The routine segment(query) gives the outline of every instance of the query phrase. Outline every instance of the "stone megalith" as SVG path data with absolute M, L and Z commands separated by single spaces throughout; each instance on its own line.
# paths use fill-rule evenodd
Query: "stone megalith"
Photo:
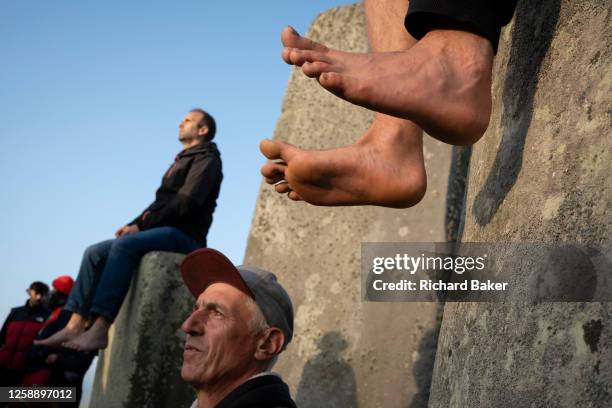
M 598 252 L 588 261 L 610 275 L 612 229 L 610 164 L 612 160 L 612 143 L 610 118 L 612 87 L 612 40 L 610 19 L 612 2 L 542 0 L 536 8 L 530 1 L 519 1 L 513 22 L 504 29 L 494 67 L 493 114 L 489 128 L 481 141 L 474 146 L 470 163 L 462 242 L 540 242 L 558 245 L 562 248 L 575 243 L 596 248 Z M 444 310 L 429 407 L 612 407 L 612 303 L 513 303 L 447 303 Z M 539 267 L 545 259 L 531 261 L 526 270 Z M 586 262 L 579 279 L 587 279 L 590 272 Z M 594 292 L 606 290 L 604 281 L 598 281 Z M 527 280 L 515 275 L 518 284 L 529 285 Z M 515 264 L 508 262 L 507 267 L 512 268 L 522 261 L 517 257 Z
M 427 195 L 419 205 L 405 210 L 364 207 L 328 208 L 293 202 L 277 194 L 266 183 L 261 186 L 244 261 L 275 272 L 293 299 L 295 310 L 295 337 L 274 368 L 284 376 L 299 407 L 425 407 L 427 403 L 437 336 L 437 305 L 433 303 L 365 303 L 360 298 L 360 247 L 362 242 L 429 242 L 445 240 L 445 201 L 451 157 L 451 148 L 427 136 L 424 143 L 428 185 Z M 341 100 L 321 88 L 316 81 L 294 69 L 289 82 L 274 137 L 310 149 L 334 148 L 351 144 L 368 128 L 373 116 L 370 112 Z M 361 5 L 333 8 L 322 14 L 313 22 L 307 36 L 335 48 L 350 51 L 367 51 L 364 13 Z
M 109 346 L 99 354 L 90 404 L 90 408 L 155 407 L 189 407 L 195 398 L 195 394 L 191 386 L 183 382 L 180 376 L 184 341 L 185 337 L 180 327 L 193 306 L 193 298 L 182 282 L 179 267 L 184 255 L 164 252 L 153 252 L 144 256 L 115 322 L 111 329 Z

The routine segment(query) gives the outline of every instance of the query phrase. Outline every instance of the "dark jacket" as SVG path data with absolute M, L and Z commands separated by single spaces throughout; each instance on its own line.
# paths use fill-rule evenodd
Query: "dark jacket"
M 31 307 L 27 301 L 24 306 L 13 308 L 6 320 L 0 332 L 0 368 L 13 370 L 22 374 L 25 367 L 25 359 L 26 351 L 33 342 L 38 332 L 49 314 L 49 311 L 42 305 Z
M 282 379 L 276 375 L 271 374 L 256 377 L 249 380 L 239 386 L 224 398 L 215 408 L 297 408 L 290 395 L 288 386 L 284 383 Z
M 174 162 L 162 178 L 162 183 L 156 193 L 155 201 L 129 224 L 136 224 L 141 231 L 157 227 L 168 226 L 176 227 L 206 246 L 206 236 L 210 227 L 223 176 L 220 154 L 214 142 L 204 142 L 178 153 Z

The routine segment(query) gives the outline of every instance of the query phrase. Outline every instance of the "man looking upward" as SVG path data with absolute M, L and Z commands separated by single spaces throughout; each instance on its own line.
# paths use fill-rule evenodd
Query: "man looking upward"
M 185 284 L 196 300 L 195 308 L 181 327 L 186 334 L 181 377 L 196 389 L 197 399 L 190 408 L 296 408 L 288 387 L 278 374 L 271 372 L 272 367 L 293 336 L 293 308 L 291 299 L 274 274 L 252 266 L 234 266 L 231 261 L 218 251 L 207 248 L 190 253 L 182 262 L 181 273 Z
M 83 351 L 106 348 L 108 341 L 108 331 L 118 312 L 129 287 L 132 276 L 142 256 L 151 251 L 163 251 L 187 253 L 206 246 L 206 236 L 212 221 L 212 216 L 220 189 L 222 174 L 220 154 L 213 140 L 217 126 L 211 115 L 201 109 L 192 109 L 185 117 L 179 126 L 179 139 L 183 148 L 163 177 L 161 185 L 156 194 L 155 201 L 131 222 L 117 230 L 115 238 L 98 243 L 86 249 L 78 276 L 65 307 L 73 313 L 66 327 L 49 338 L 35 343 L 51 347 L 64 346 Z M 92 327 L 85 332 L 88 320 L 94 321 Z

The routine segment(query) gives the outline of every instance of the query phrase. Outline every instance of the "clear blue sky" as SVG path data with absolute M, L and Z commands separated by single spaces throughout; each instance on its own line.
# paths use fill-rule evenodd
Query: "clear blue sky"
M 33 279 L 47 281 L 60 274 L 76 275 L 83 250 L 92 243 L 111 237 L 116 229 L 133 218 L 152 201 L 163 174 L 181 147 L 176 139 L 178 123 L 189 109 L 200 105 L 213 114 L 219 123 L 217 140 L 223 157 L 225 178 L 208 244 L 225 252 L 233 261 L 241 263 L 261 177 L 258 170 L 263 162 L 258 150 L 258 141 L 271 135 L 280 113 L 282 97 L 291 70 L 280 58 L 279 32 L 289 22 L 303 33 L 318 13 L 344 2 L 328 0 L 248 2 L 177 1 L 106 1 L 102 2 L 23 0 L 0 3 L 0 170 L 3 178 L 0 184 L 0 255 L 3 279 L 0 314 L 25 300 L 25 289 Z
M 185 112 L 199 105 L 213 114 L 218 122 L 217 142 L 222 153 L 225 177 L 208 244 L 226 253 L 235 262 L 242 261 L 261 177 L 258 170 L 264 161 L 257 148 L 260 139 L 271 136 L 280 112 L 283 93 L 291 70 L 280 58 L 279 32 L 288 23 L 303 33 L 318 14 L 331 7 L 351 2 L 336 0 L 267 1 L 263 2 L 161 1 L 133 1 L 22 0 L 0 2 L 0 171 L 2 178 L 0 185 L 0 252 L 2 280 L 0 316 L 3 320 L 11 307 L 22 304 L 26 298 L 25 290 L 34 279 L 49 282 L 62 273 L 76 276 L 83 250 L 90 244 L 111 237 L 116 229 L 130 220 L 152 201 L 162 175 L 180 149 L 176 129 Z

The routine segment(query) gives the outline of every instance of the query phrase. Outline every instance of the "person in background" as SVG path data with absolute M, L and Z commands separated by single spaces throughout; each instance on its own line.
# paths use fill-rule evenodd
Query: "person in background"
M 25 370 L 25 361 L 26 351 L 33 342 L 36 336 L 49 314 L 48 310 L 43 303 L 49 291 L 49 286 L 42 282 L 37 281 L 32 283 L 26 291 L 29 297 L 24 306 L 12 308 L 0 332 L 0 386 L 13 386 L 21 383 Z
M 77 402 L 66 405 L 77 406 L 81 399 L 83 378 L 90 366 L 97 352 L 96 351 L 82 352 L 64 348 L 56 349 L 34 344 L 27 349 L 26 356 L 26 374 L 21 386 L 38 386 L 75 387 Z M 72 289 L 74 282 L 70 276 L 64 275 L 58 277 L 52 282 L 53 290 L 49 298 L 48 305 L 51 312 L 37 336 L 36 340 L 46 339 L 66 326 L 73 312 L 63 308 Z

